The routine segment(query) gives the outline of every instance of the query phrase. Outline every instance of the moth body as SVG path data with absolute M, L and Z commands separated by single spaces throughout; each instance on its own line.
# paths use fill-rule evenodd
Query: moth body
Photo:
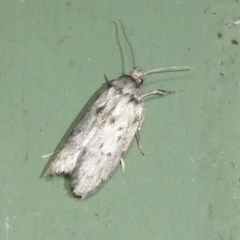
M 110 81 L 94 102 L 75 127 L 60 151 L 56 155 L 55 159 L 50 165 L 45 175 L 65 174 L 69 174 L 71 178 L 71 184 L 74 194 L 82 198 L 89 196 L 102 186 L 110 177 L 116 169 L 126 152 L 140 127 L 143 120 L 143 107 L 142 98 L 140 90 L 140 86 L 143 81 L 140 77 L 143 72 L 135 70 L 129 75 L 123 75 L 114 80 Z

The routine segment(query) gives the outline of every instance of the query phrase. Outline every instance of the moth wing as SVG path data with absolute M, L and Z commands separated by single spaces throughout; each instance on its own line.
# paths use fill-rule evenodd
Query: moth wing
M 77 161 L 84 154 L 84 150 L 90 140 L 96 131 L 96 127 L 99 121 L 96 114 L 96 110 L 105 105 L 109 100 L 108 88 L 103 90 L 103 91 L 93 103 L 91 107 L 87 111 L 74 128 L 72 132 L 60 150 L 56 155 L 54 159 L 47 170 L 44 176 L 51 175 L 60 174 L 64 173 L 69 174 L 73 171 Z
M 51 175 L 65 173 L 71 174 L 72 180 L 72 185 L 74 193 L 82 198 L 87 196 L 94 192 L 106 182 L 115 170 L 132 141 L 137 130 L 140 126 L 143 119 L 142 111 L 143 109 L 140 92 L 136 89 L 126 88 L 128 92 L 134 91 L 135 95 L 122 92 L 117 87 L 105 88 L 73 130 L 72 133 L 48 169 L 45 175 Z M 124 78 L 123 80 L 128 80 Z
M 84 153 L 77 162 L 72 174 L 72 182 L 73 192 L 77 195 L 83 198 L 93 193 L 106 182 L 115 170 L 132 141 L 137 130 L 138 129 L 142 119 L 142 104 L 137 104 L 133 102 L 128 103 L 130 99 L 116 96 L 114 101 L 108 103 L 102 111 L 98 113 L 97 122 L 94 133 L 92 132 L 91 138 L 83 151 Z

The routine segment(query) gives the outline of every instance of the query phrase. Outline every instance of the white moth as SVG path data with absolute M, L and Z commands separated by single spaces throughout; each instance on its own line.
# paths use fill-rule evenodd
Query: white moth
M 149 74 L 158 72 L 179 71 L 190 70 L 190 67 L 187 66 L 183 67 L 177 67 L 161 68 L 145 72 L 135 69 L 129 74 L 123 75 L 115 79 L 110 81 L 105 77 L 106 81 L 106 86 L 77 124 L 59 152 L 57 154 L 44 175 L 67 174 L 71 176 L 71 185 L 73 189 L 73 193 L 80 198 L 84 198 L 89 196 L 98 190 L 112 175 L 121 161 L 130 145 L 140 128 L 144 118 L 143 113 L 143 99 L 148 96 L 157 95 L 162 96 L 176 92 L 174 91 L 155 90 L 141 95 L 140 87 L 143 82 L 143 77 Z

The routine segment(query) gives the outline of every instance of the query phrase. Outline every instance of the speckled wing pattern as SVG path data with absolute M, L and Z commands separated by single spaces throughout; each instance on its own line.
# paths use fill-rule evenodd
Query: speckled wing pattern
M 105 183 L 116 169 L 131 143 L 137 130 L 139 129 L 143 120 L 143 107 L 139 84 L 129 75 L 124 75 L 110 82 L 109 86 L 104 89 L 73 130 L 72 133 L 48 169 L 45 175 L 51 175 L 65 173 L 71 175 L 71 184 L 74 194 L 82 198 L 89 196 Z

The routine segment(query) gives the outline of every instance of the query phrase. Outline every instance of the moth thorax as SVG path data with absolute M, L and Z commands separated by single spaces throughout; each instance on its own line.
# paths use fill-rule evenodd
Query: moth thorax
M 130 76 L 134 78 L 138 85 L 142 85 L 143 83 L 143 79 L 141 78 L 145 75 L 144 74 L 141 70 L 135 69 L 130 73 Z

